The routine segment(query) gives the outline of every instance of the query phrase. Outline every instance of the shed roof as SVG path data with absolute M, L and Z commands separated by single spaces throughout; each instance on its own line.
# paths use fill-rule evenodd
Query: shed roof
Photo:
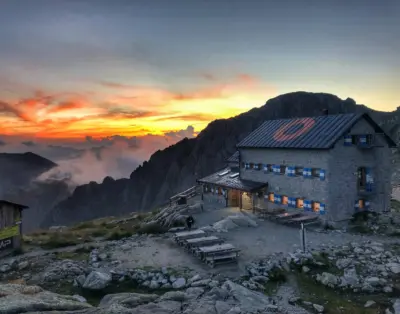
M 374 128 L 376 132 L 383 133 L 390 147 L 395 147 L 396 143 L 390 137 L 366 112 L 362 114 L 348 114 L 326 115 L 314 117 L 289 119 L 269 120 L 265 122 L 258 128 L 250 134 L 237 145 L 238 148 L 284 148 L 307 149 L 329 149 L 362 118 L 366 119 Z
M 226 188 L 239 190 L 248 192 L 252 192 L 260 189 L 268 185 L 268 183 L 263 183 L 240 179 L 238 172 L 230 170 L 232 168 L 225 168 L 221 170 L 201 179 L 197 180 L 199 183 L 203 183 L 215 185 Z M 237 176 L 230 177 L 235 174 Z
M 226 160 L 229 162 L 239 162 L 239 151 L 236 151 L 236 152 Z
M 21 209 L 25 209 L 29 208 L 28 206 L 20 204 L 15 203 L 5 200 L 0 200 L 0 205 L 8 205 L 16 207 Z

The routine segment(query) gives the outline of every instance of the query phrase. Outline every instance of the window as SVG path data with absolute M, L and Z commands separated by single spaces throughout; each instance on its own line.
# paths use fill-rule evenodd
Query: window
M 297 198 L 296 201 L 296 208 L 303 209 L 304 205 L 304 200 L 301 198 Z
M 319 212 L 320 208 L 320 204 L 319 202 L 315 202 L 315 200 L 312 204 L 312 211 L 315 212 Z
M 312 173 L 312 177 L 319 177 L 320 175 L 320 168 L 312 168 L 311 173 L 312 171 L 311 175 Z
M 280 174 L 283 174 L 283 176 L 286 172 L 286 166 L 282 165 L 280 165 Z
M 358 189 L 363 190 L 366 188 L 366 167 L 359 167 L 357 171 L 357 185 Z
M 351 135 L 351 143 L 354 145 L 362 144 L 367 145 L 371 145 L 373 142 L 373 134 L 363 134 L 361 135 Z
M 295 167 L 295 175 L 298 176 L 303 176 L 303 167 Z
M 282 198 L 282 203 L 283 205 L 287 205 L 288 203 L 288 197 L 283 195 Z
M 250 163 L 250 169 L 254 169 L 254 163 Z
M 272 192 L 268 194 L 268 199 L 270 202 L 274 202 L 274 192 L 273 194 Z
M 256 164 L 254 164 L 254 170 L 261 170 L 262 168 L 262 164 L 258 163 Z

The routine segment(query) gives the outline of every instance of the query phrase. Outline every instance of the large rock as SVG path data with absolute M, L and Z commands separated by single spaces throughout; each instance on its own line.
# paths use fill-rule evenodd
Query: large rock
M 60 295 L 46 291 L 37 286 L 30 286 L 11 284 L 0 284 L 0 313 L 5 314 L 12 314 L 32 312 L 39 311 L 43 312 L 54 311 L 75 311 L 79 310 L 90 309 L 92 306 L 84 302 L 77 301 L 75 297 Z
M 233 300 L 237 302 L 237 306 L 244 309 L 249 312 L 254 311 L 252 312 L 261 311 L 268 309 L 271 303 L 269 298 L 263 294 L 258 292 L 252 291 L 244 287 L 229 280 L 228 280 L 223 284 L 223 288 L 227 290 L 230 296 Z
M 111 283 L 112 279 L 112 278 L 111 274 L 106 273 L 98 271 L 92 271 L 88 276 L 85 281 L 83 285 L 83 288 L 91 290 L 101 290 L 105 288 Z

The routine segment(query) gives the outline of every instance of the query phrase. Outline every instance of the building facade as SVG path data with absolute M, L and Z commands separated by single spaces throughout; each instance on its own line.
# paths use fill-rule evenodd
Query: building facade
M 14 203 L 3 200 L 0 200 L 0 257 L 7 255 L 11 253 L 15 250 L 21 248 L 22 240 L 21 242 L 22 233 L 21 235 L 22 225 L 22 211 L 28 208 L 27 206 Z
M 266 210 L 284 209 L 288 211 L 300 211 L 309 215 L 317 215 L 321 220 L 332 223 L 349 220 L 356 211 L 365 210 L 381 212 L 389 209 L 391 194 L 391 150 L 396 144 L 368 114 L 341 114 L 295 119 L 273 120 L 267 121 L 238 144 L 238 150 L 228 161 L 230 171 L 238 170 L 237 180 L 254 186 L 253 190 L 240 194 L 239 207 Z M 219 187 L 216 180 L 214 184 L 211 180 L 198 180 L 206 187 L 214 191 L 206 191 L 215 197 L 215 190 Z M 230 188 L 226 187 L 226 196 L 229 201 Z

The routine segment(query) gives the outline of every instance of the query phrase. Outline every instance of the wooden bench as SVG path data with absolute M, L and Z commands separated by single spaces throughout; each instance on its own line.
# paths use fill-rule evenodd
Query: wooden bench
M 198 247 L 202 247 L 211 246 L 219 244 L 221 244 L 225 241 L 215 236 L 206 236 L 208 237 L 203 237 L 190 239 L 184 240 L 183 243 L 185 247 L 188 251 L 192 251 L 194 253 Z
M 299 216 L 303 214 L 299 212 L 286 212 L 281 214 L 280 214 L 275 217 L 279 220 L 284 220 L 294 218 Z
M 222 255 L 228 253 L 239 252 L 239 250 L 229 243 L 222 243 L 224 244 L 212 245 L 214 246 L 199 247 L 195 250 L 195 254 L 202 260 L 203 260 L 207 259 L 205 258 L 211 256 Z
M 237 251 L 229 253 L 220 254 L 216 255 L 207 256 L 205 259 L 206 264 L 207 264 L 213 268 L 217 265 L 225 264 L 230 263 L 236 263 L 239 255 L 239 250 L 237 250 Z
M 303 216 L 294 218 L 289 221 L 296 222 L 307 222 L 312 221 L 318 219 L 318 217 L 313 215 L 305 215 Z
M 187 231 L 175 233 L 174 238 L 176 242 L 180 245 L 182 245 L 184 240 L 195 238 L 202 237 L 207 234 L 202 230 L 194 230 L 190 231 Z

